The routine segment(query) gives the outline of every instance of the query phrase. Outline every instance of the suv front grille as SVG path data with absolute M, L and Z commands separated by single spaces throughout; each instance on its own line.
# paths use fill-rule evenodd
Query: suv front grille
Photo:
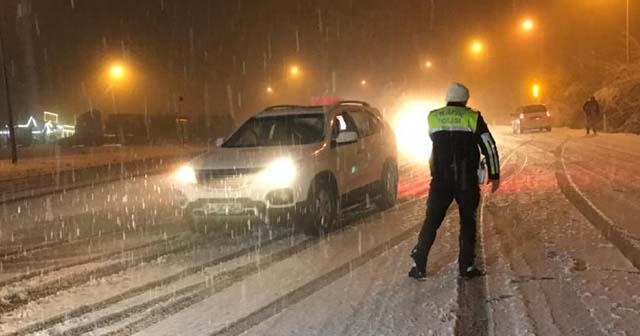
M 222 185 L 225 184 L 236 185 L 246 176 L 255 174 L 261 171 L 263 168 L 240 168 L 236 169 L 212 169 L 196 170 L 196 178 L 198 183 L 203 184 L 218 184 Z

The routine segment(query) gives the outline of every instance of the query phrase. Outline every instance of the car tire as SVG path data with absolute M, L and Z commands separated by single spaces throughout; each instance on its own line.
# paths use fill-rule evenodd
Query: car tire
M 183 210 L 182 218 L 184 223 L 188 226 L 190 231 L 195 234 L 200 235 L 209 236 L 216 233 L 215 229 L 216 230 L 220 231 L 221 224 L 212 219 L 207 220 L 203 219 L 198 219 L 188 212 L 190 209 L 188 210 Z
M 192 233 L 197 234 L 208 234 L 208 228 L 206 224 L 200 221 L 199 221 L 191 215 L 185 215 L 187 214 L 183 215 L 183 219 L 185 223 L 189 228 Z
M 339 210 L 339 203 L 337 199 L 336 191 L 328 181 L 316 180 L 313 184 L 310 192 L 310 196 L 308 202 L 307 217 L 304 221 L 304 233 L 311 236 L 324 236 L 337 226 Z
M 299 218 L 297 209 L 291 209 L 293 210 L 281 211 L 267 211 L 267 221 L 264 223 L 270 226 L 279 226 L 281 227 L 286 226 L 288 227 L 298 222 Z
M 390 208 L 394 206 L 397 202 L 398 176 L 398 171 L 397 164 L 390 161 L 385 164 L 382 173 L 381 178 L 379 182 L 380 186 L 379 194 L 376 203 L 380 210 L 385 210 Z

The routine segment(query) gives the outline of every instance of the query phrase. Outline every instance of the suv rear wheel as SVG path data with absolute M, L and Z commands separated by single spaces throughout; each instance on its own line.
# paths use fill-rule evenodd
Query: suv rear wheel
M 392 207 L 396 204 L 397 200 L 398 176 L 398 170 L 397 165 L 393 162 L 387 162 L 384 167 L 382 173 L 380 184 L 380 194 L 377 203 L 378 207 L 382 210 L 388 209 Z

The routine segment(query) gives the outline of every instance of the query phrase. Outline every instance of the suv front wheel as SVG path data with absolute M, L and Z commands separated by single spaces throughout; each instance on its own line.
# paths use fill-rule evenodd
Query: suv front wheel
M 338 218 L 338 202 L 336 193 L 331 184 L 326 181 L 317 180 L 313 184 L 309 199 L 308 217 L 305 223 L 305 233 L 314 236 L 321 236 L 327 233 L 336 226 Z

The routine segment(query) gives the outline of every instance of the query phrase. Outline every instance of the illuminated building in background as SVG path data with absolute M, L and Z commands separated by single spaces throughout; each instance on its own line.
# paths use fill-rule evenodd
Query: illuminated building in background
M 15 126 L 17 132 L 22 143 L 27 145 L 41 143 L 55 143 L 58 139 L 65 138 L 75 135 L 75 125 L 64 124 L 60 123 L 58 114 L 47 111 L 43 111 L 43 116 L 39 123 L 35 116 L 30 116 L 25 124 L 19 124 Z M 0 130 L 1 143 L 7 142 L 9 138 L 9 126 L 5 124 Z

